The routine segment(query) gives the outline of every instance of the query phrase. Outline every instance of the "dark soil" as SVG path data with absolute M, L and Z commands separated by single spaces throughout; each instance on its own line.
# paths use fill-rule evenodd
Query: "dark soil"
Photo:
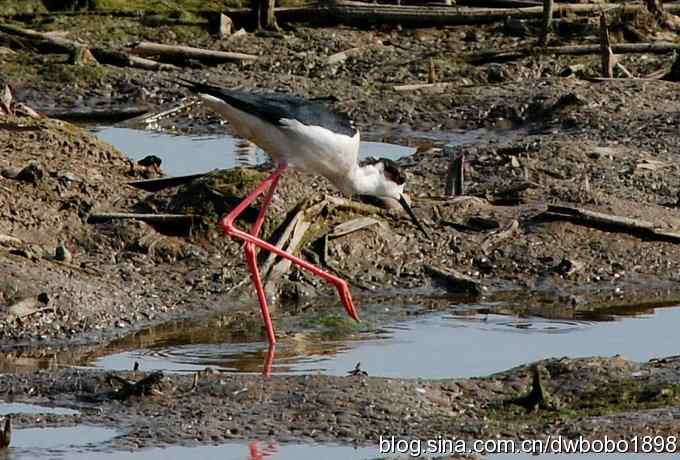
M 21 416 L 17 421 L 25 426 L 79 423 L 115 425 L 127 433 L 115 439 L 116 447 L 146 447 L 170 443 L 218 443 L 233 439 L 275 438 L 280 441 L 332 442 L 337 441 L 373 446 L 381 436 L 394 436 L 398 439 L 436 439 L 439 435 L 448 439 L 545 439 L 547 435 L 591 439 L 631 439 L 635 436 L 677 436 L 680 368 L 677 360 L 638 364 L 619 358 L 564 359 L 546 360 L 485 378 L 461 380 L 410 380 L 363 377 L 341 377 L 311 376 L 262 378 L 258 376 L 223 376 L 218 373 L 202 372 L 195 376 L 166 376 L 151 388 L 149 396 L 130 396 L 121 402 L 120 385 L 100 371 L 64 370 L 5 376 L 3 385 L 12 389 L 15 400 L 51 405 L 55 402 L 82 411 L 78 416 Z M 533 366 L 538 366 L 547 403 L 544 408 L 530 411 L 510 402 L 530 391 Z M 146 375 L 141 372 L 118 374 L 132 381 L 138 381 Z

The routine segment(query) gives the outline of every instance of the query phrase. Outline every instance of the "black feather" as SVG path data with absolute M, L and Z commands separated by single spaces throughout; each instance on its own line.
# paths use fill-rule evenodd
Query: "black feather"
M 335 112 L 318 102 L 282 93 L 259 94 L 240 90 L 222 88 L 212 85 L 181 79 L 176 83 L 195 92 L 209 95 L 220 99 L 239 110 L 249 113 L 278 126 L 283 126 L 282 119 L 293 119 L 309 126 L 319 126 L 330 130 L 336 133 L 353 137 L 357 131 L 354 127 L 352 122 L 346 114 Z

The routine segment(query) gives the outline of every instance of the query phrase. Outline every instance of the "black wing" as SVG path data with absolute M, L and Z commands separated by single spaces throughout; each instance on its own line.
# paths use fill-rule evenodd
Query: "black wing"
M 336 133 L 353 137 L 357 132 L 347 114 L 334 112 L 321 103 L 299 97 L 281 93 L 260 94 L 243 91 L 221 88 L 216 86 L 182 79 L 179 84 L 195 92 L 209 95 L 221 99 L 230 105 L 240 110 L 254 115 L 275 125 L 282 126 L 282 119 L 293 119 L 309 126 L 319 126 L 330 130 Z

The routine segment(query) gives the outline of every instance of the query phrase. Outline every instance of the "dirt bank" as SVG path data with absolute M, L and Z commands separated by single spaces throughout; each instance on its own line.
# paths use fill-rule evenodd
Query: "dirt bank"
M 231 376 L 227 378 L 218 373 L 202 372 L 195 376 L 166 376 L 150 388 L 151 395 L 120 400 L 122 393 L 113 391 L 121 385 L 98 371 L 66 370 L 5 377 L 4 381 L 16 400 L 51 405 L 53 401 L 81 411 L 80 415 L 43 417 L 25 415 L 16 421 L 24 426 L 80 423 L 114 425 L 126 431 L 113 442 L 116 447 L 147 447 L 173 443 L 218 443 L 233 439 L 276 439 L 280 441 L 328 442 L 339 441 L 364 445 L 376 445 L 381 436 L 394 436 L 398 439 L 478 439 L 544 439 L 548 436 L 583 437 L 589 439 L 631 439 L 635 436 L 674 436 L 678 429 L 678 381 L 680 369 L 677 359 L 640 364 L 618 358 L 608 359 L 590 358 L 586 359 L 553 359 L 513 369 L 487 378 L 460 380 L 410 380 L 363 377 L 335 377 L 313 376 L 263 378 L 256 376 Z M 544 400 L 527 405 L 524 401 L 532 386 L 534 366 L 539 369 Z M 136 382 L 146 375 L 142 372 L 119 374 Z

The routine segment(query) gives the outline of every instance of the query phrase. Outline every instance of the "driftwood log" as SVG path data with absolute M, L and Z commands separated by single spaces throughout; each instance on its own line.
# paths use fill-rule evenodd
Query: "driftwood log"
M 156 57 L 161 61 L 177 63 L 183 63 L 189 60 L 196 60 L 208 64 L 216 64 L 230 62 L 254 61 L 259 57 L 251 54 L 204 49 L 185 46 L 166 45 L 150 42 L 140 42 L 133 46 L 131 52 L 136 55 L 146 57 Z
M 151 192 L 156 192 L 164 189 L 183 185 L 191 182 L 194 180 L 205 176 L 205 173 L 200 173 L 191 175 L 167 177 L 152 179 L 133 181 L 126 183 L 129 185 L 136 188 Z
M 110 212 L 104 213 L 96 213 L 90 214 L 87 220 L 88 223 L 102 223 L 114 220 L 139 220 L 150 224 L 161 225 L 170 225 L 174 224 L 179 225 L 191 225 L 197 217 L 193 215 L 177 214 L 152 214 L 132 213 Z
M 541 19 L 545 13 L 543 5 L 518 8 L 455 8 L 444 6 L 404 6 L 376 4 L 370 4 L 345 0 L 337 0 L 327 7 L 328 11 L 327 15 L 338 22 L 353 25 L 386 24 L 399 24 L 405 26 L 415 26 L 419 27 L 453 25 L 468 25 L 499 22 L 511 17 L 521 19 Z M 558 17 L 568 15 L 589 15 L 598 14 L 603 11 L 616 9 L 623 16 L 629 16 L 647 9 L 644 5 L 636 3 L 624 4 L 558 4 L 554 6 L 553 17 Z M 673 13 L 680 12 L 680 3 L 666 4 L 663 10 L 667 13 Z
M 70 121 L 117 121 L 129 119 L 148 112 L 149 106 L 130 106 L 132 107 L 110 108 L 86 108 L 70 110 L 43 110 L 42 113 L 51 118 L 55 118 Z
M 503 21 L 510 17 L 530 19 L 540 19 L 544 13 L 544 8 L 540 1 L 522 0 L 458 0 L 455 6 L 384 5 L 338 0 L 330 0 L 315 5 L 296 7 L 279 7 L 275 9 L 276 21 L 280 23 L 294 22 L 322 24 L 332 24 L 343 23 L 351 25 L 386 24 L 421 27 L 444 25 L 463 25 L 489 23 Z M 624 17 L 648 10 L 647 6 L 636 2 L 631 2 L 626 4 L 616 3 L 592 4 L 556 4 L 554 10 L 554 15 L 558 17 L 569 15 L 591 15 L 617 8 Z M 0 17 L 17 17 L 23 19 L 54 15 L 99 15 L 143 18 L 144 14 L 139 11 L 125 11 L 104 10 L 98 11 L 60 12 L 11 15 L 4 15 L 0 11 Z M 254 24 L 251 8 L 227 8 L 222 11 L 239 27 Z M 663 11 L 667 14 L 680 14 L 680 2 L 664 4 Z M 196 11 L 197 15 L 209 18 L 215 11 Z M 198 21 L 194 25 L 203 25 L 208 21 Z
M 580 55 L 599 54 L 601 51 L 601 44 L 593 45 L 552 46 L 544 47 L 519 47 L 511 49 L 493 49 L 485 50 L 472 54 L 467 57 L 468 62 L 475 64 L 484 64 L 492 62 L 505 62 L 533 55 Z M 653 42 L 649 43 L 635 43 L 611 44 L 611 51 L 616 54 L 649 53 L 659 54 L 664 53 L 669 53 L 680 49 L 680 43 L 662 42 Z
M 632 218 L 597 212 L 579 208 L 565 206 L 549 205 L 547 211 L 536 217 L 539 220 L 566 220 L 576 224 L 611 232 L 619 232 L 631 234 L 646 239 L 660 241 L 666 241 L 676 243 L 680 243 L 680 230 L 668 229 L 664 229 L 662 225 L 653 222 Z
M 120 67 L 133 67 L 148 70 L 174 70 L 175 66 L 159 63 L 152 60 L 130 55 L 122 51 L 110 50 L 102 48 L 90 48 L 85 44 L 64 38 L 52 33 L 44 33 L 0 23 L 0 33 L 9 37 L 8 41 L 26 47 L 32 47 L 43 53 L 69 54 L 72 63 L 77 64 L 97 63 L 112 65 Z

